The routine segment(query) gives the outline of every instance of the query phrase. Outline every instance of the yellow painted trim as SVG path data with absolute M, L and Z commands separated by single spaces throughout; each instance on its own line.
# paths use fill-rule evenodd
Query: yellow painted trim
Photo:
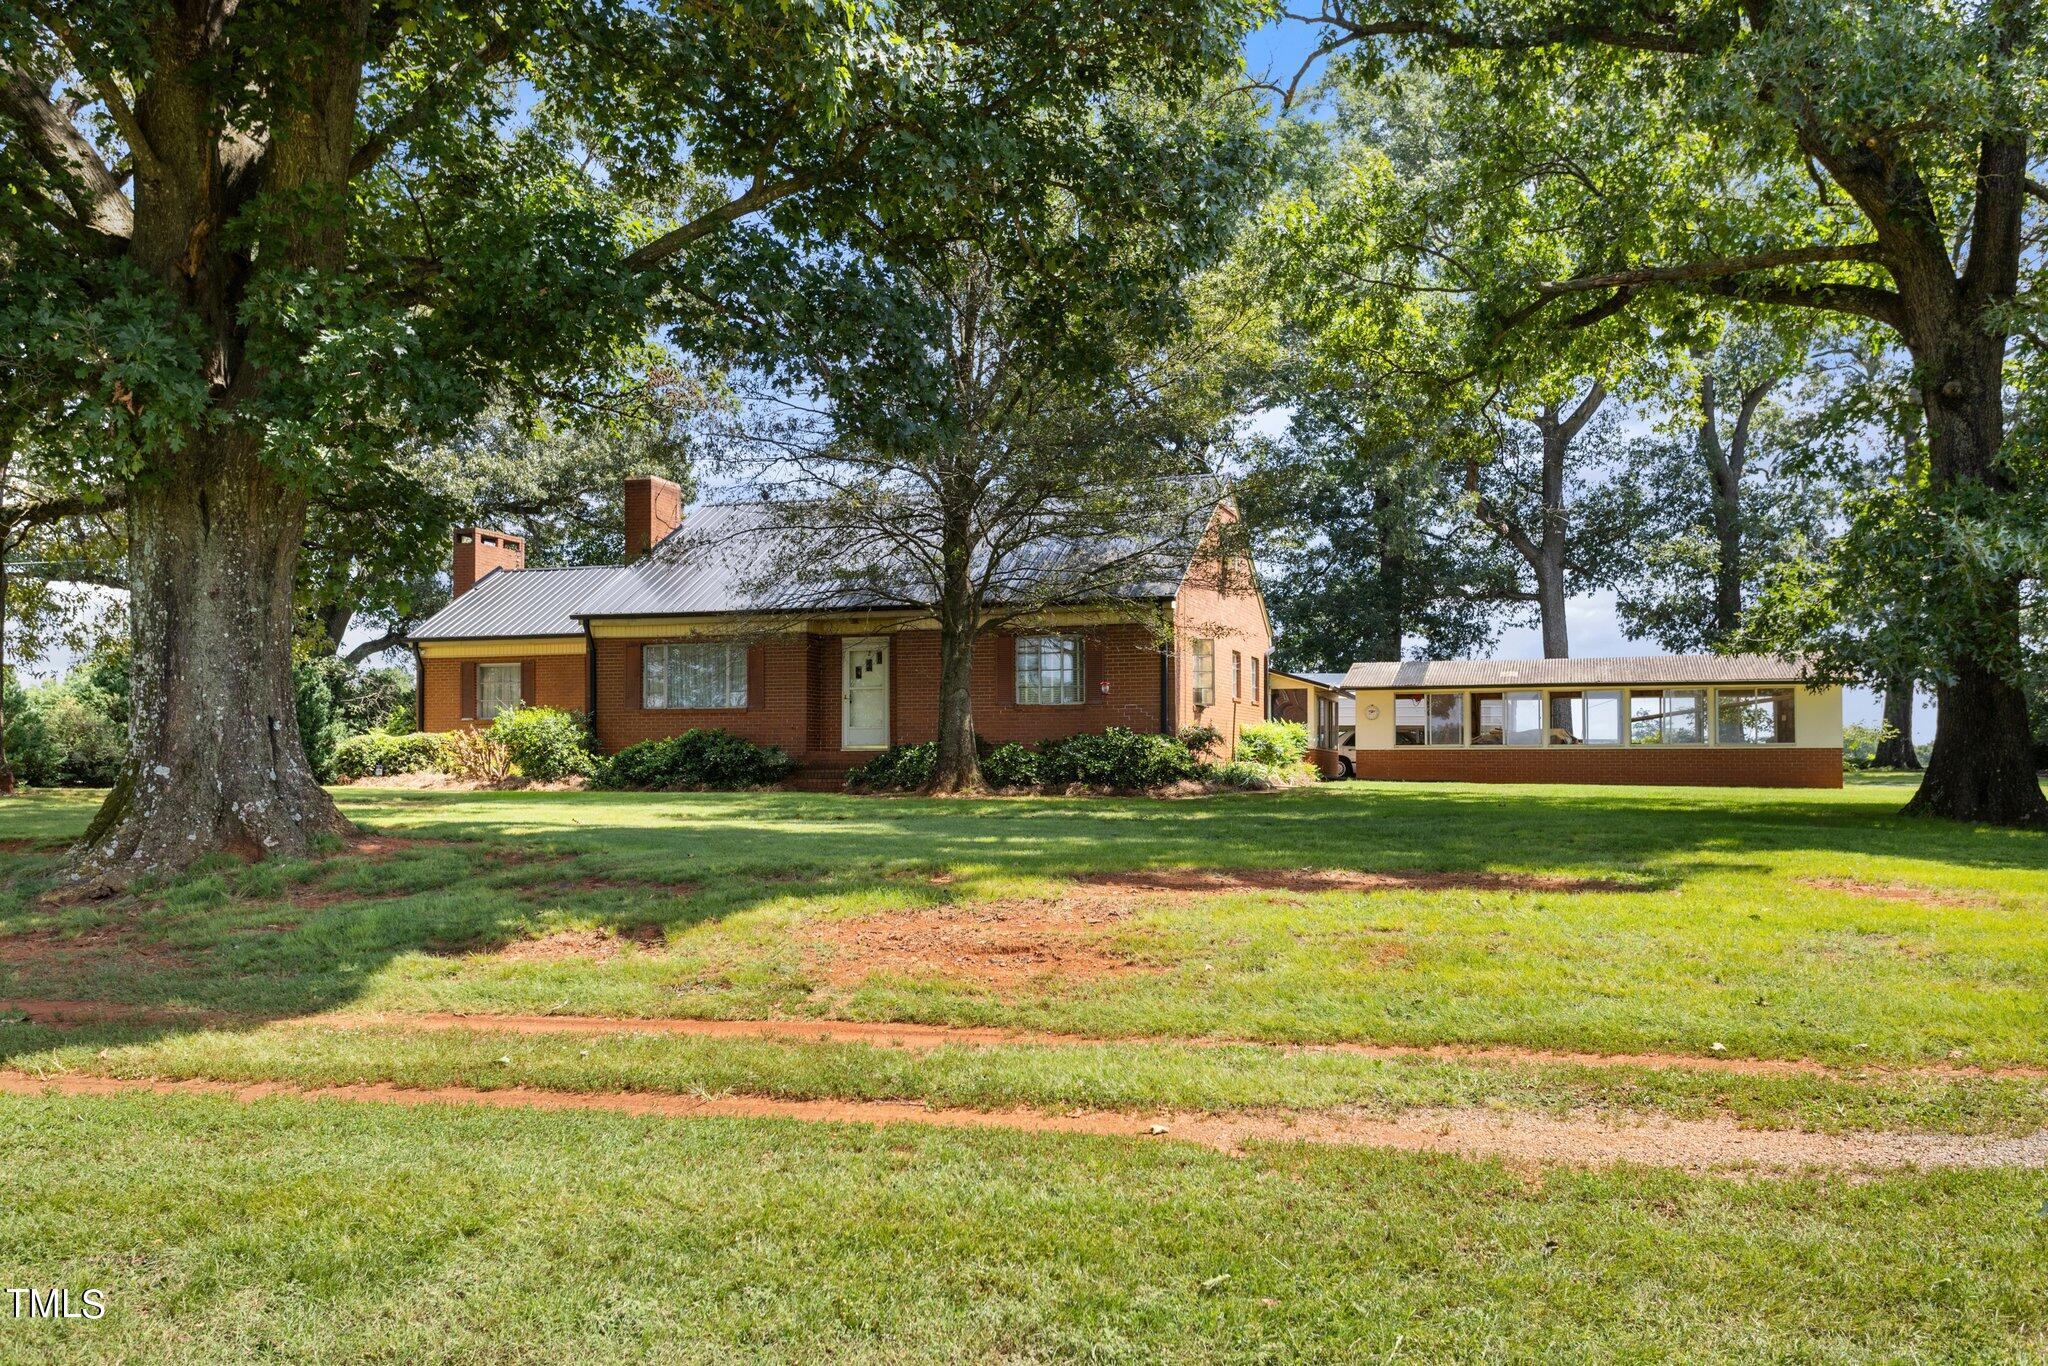
M 464 659 L 582 655 L 586 653 L 585 642 L 580 638 L 498 638 L 473 640 L 421 642 L 419 647 L 423 659 Z

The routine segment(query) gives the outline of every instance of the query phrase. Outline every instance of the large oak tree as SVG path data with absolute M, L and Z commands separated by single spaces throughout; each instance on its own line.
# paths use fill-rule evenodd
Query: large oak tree
M 1911 356 L 1927 433 L 1927 479 L 1891 505 L 1889 552 L 1864 557 L 1866 570 L 1942 584 L 1928 647 L 1942 720 L 1927 774 L 1908 810 L 2005 824 L 2048 824 L 2027 735 L 2025 592 L 2041 575 L 2037 473 L 2007 446 L 2011 361 L 2036 347 L 2041 232 L 2048 191 L 2037 171 L 2047 18 L 2032 0 L 1882 0 L 1847 7 L 1832 0 L 1617 0 L 1332 0 L 1308 19 L 1368 77 L 1391 64 L 1440 71 L 1463 91 L 1469 187 L 1490 188 L 1490 240 L 1443 244 L 1460 289 L 1487 302 L 1497 337 L 1519 329 L 1592 327 L 1619 315 L 1651 316 L 1705 298 L 1879 323 Z
M 0 309 L 27 320 L 37 372 L 56 377 L 44 435 L 128 495 L 135 692 L 130 763 L 86 837 L 77 872 L 106 886 L 228 846 L 256 853 L 305 850 L 348 827 L 308 769 L 294 729 L 290 660 L 294 576 L 310 505 L 331 485 L 375 469 L 395 443 L 459 425 L 495 387 L 564 389 L 638 345 L 676 299 L 729 303 L 880 205 L 902 212 L 1100 172 L 1068 138 L 1075 111 L 1114 80 L 1204 73 L 1234 59 L 1242 7 L 1230 0 L 901 0 L 897 3 L 515 0 L 466 6 L 402 0 L 34 0 L 0 17 L 0 237 L 8 242 Z

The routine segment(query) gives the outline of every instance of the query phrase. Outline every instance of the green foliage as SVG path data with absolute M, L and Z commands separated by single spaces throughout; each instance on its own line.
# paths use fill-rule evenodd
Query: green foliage
M 496 716 L 488 730 L 491 736 L 505 747 L 511 763 L 522 777 L 538 781 L 552 781 L 573 776 L 590 776 L 595 770 L 587 718 L 559 709 L 535 706 L 522 706 Z
M 335 776 L 345 780 L 427 771 L 440 767 L 442 758 L 442 737 L 433 733 L 416 732 L 397 734 L 375 730 L 343 739 L 336 747 L 333 764 Z
M 458 729 L 440 736 L 440 767 L 452 776 L 462 780 L 487 785 L 503 784 L 511 775 L 512 760 L 508 748 L 487 729 Z
M 992 786 L 1003 788 L 1026 788 L 1038 785 L 1040 779 L 1038 759 L 1029 748 L 1019 743 L 1011 742 L 991 747 L 978 758 L 983 779 Z
M 330 658 L 303 660 L 294 667 L 294 689 L 297 726 L 307 762 L 317 780 L 324 782 L 335 776 L 334 759 L 337 745 L 349 732 L 336 696 L 345 686 L 349 668 L 341 660 Z
M 89 670 L 79 669 L 64 677 L 20 690 L 19 701 L 9 698 L 7 738 L 9 757 L 20 780 L 35 786 L 111 786 L 118 776 L 127 754 L 126 697 L 103 686 Z
M 936 740 L 919 744 L 894 744 L 850 770 L 846 779 L 847 786 L 858 791 L 918 791 L 929 785 L 936 770 L 938 746 Z
M 757 745 L 723 729 L 690 729 L 676 736 L 644 741 L 627 746 L 598 767 L 593 785 L 603 788 L 655 790 L 739 790 L 770 785 L 793 773 L 796 763 L 779 747 Z
M 1886 740 L 1897 736 L 1897 730 L 1888 723 L 1881 721 L 1875 725 L 1864 723 L 1846 723 L 1843 729 L 1844 760 L 1847 767 L 1857 769 L 1868 769 L 1874 761 L 1877 748 Z
M 1183 726 L 1174 738 L 1199 760 L 1218 749 L 1222 741 L 1222 733 L 1217 727 L 1206 725 Z
M 1086 733 L 1045 741 L 1038 747 L 1037 762 L 1041 783 L 1049 786 L 1078 785 L 1140 791 L 1201 777 L 1204 768 L 1187 747 L 1173 737 L 1152 733 L 1138 733 L 1122 727 L 1111 727 L 1100 733 Z
M 1261 765 L 1287 767 L 1301 764 L 1309 747 L 1307 727 L 1300 723 L 1282 720 L 1269 720 L 1244 727 L 1239 733 L 1235 759 Z

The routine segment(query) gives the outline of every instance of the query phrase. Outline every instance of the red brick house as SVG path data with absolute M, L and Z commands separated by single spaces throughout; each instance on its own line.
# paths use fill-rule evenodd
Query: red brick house
M 854 602 L 796 611 L 761 601 L 733 566 L 745 560 L 751 504 L 709 504 L 686 514 L 693 535 L 676 535 L 685 518 L 677 488 L 666 480 L 643 478 L 626 483 L 626 565 L 527 570 L 522 538 L 476 527 L 454 533 L 453 601 L 413 633 L 421 727 L 432 732 L 475 727 L 515 704 L 545 705 L 588 713 L 603 751 L 700 727 L 717 727 L 791 753 L 806 776 L 830 777 L 890 744 L 931 740 L 937 729 L 937 636 L 929 621 L 900 610 L 864 609 Z M 1144 586 L 1113 603 L 1079 603 L 1041 612 L 981 641 L 973 668 L 976 730 L 990 742 L 1030 742 L 1115 726 L 1171 734 L 1190 724 L 1214 726 L 1231 747 L 1240 728 L 1262 719 L 1272 629 L 1250 568 L 1191 548 L 1178 581 Z M 1214 517 L 1235 519 L 1227 503 Z

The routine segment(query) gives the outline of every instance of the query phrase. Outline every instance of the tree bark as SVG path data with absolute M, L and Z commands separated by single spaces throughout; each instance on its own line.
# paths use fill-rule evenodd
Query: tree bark
M 5 562 L 6 536 L 0 536 L 0 795 L 13 795 L 17 789 L 16 777 L 6 750 L 5 734 L 6 714 L 4 687 L 6 675 L 5 633 L 9 617 L 9 584 Z
M 248 857 L 312 853 L 323 840 L 352 832 L 305 760 L 298 733 L 289 651 L 294 573 L 306 515 L 306 495 L 263 461 L 256 437 L 230 433 L 198 440 L 181 456 L 179 473 L 135 486 L 129 506 L 133 659 L 130 758 L 79 847 L 73 875 L 91 890 L 116 890 L 143 873 L 184 866 L 203 853 L 228 849 Z
M 1913 738 L 1914 716 L 1914 686 L 1911 679 L 1899 678 L 1888 681 L 1884 693 L 1884 721 L 1887 732 L 1877 745 L 1873 755 L 1872 767 L 1883 769 L 1918 772 L 1922 768 Z
M 937 754 L 930 791 L 937 795 L 984 791 L 975 738 L 971 682 L 976 639 L 982 623 L 973 573 L 972 482 L 957 468 L 947 470 L 940 480 L 940 586 L 938 620 L 940 662 Z

